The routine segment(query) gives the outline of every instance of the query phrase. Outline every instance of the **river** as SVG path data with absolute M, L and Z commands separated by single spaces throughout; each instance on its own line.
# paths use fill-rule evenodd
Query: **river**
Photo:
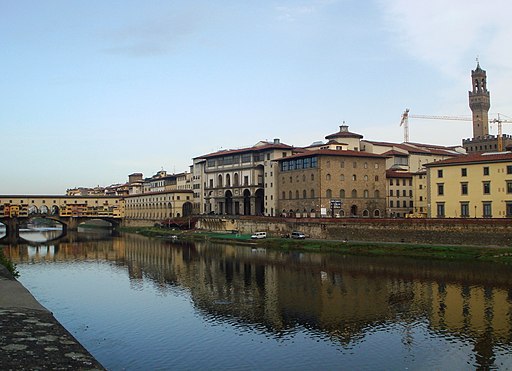
M 184 243 L 127 235 L 112 237 L 99 234 L 80 233 L 60 242 L 34 243 L 5 247 L 4 252 L 17 263 L 21 281 L 44 306 L 109 370 L 223 369 L 293 370 L 332 369 L 416 369 L 512 369 L 512 268 L 505 265 L 382 257 L 348 256 L 337 254 L 282 252 L 249 246 L 238 246 L 214 243 Z

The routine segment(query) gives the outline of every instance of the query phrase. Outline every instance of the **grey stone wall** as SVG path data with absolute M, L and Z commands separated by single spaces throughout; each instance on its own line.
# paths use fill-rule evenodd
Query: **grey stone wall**
M 297 230 L 315 239 L 391 242 L 401 242 L 423 244 L 444 244 L 494 246 L 512 246 L 512 220 L 500 219 L 388 219 L 336 218 L 332 219 L 306 218 L 299 219 L 285 218 L 272 218 L 268 217 L 254 218 L 241 217 L 236 219 L 214 219 L 210 218 L 198 220 L 198 228 L 215 231 L 232 230 L 236 229 L 245 234 L 261 231 L 265 231 L 272 237 L 279 237 Z

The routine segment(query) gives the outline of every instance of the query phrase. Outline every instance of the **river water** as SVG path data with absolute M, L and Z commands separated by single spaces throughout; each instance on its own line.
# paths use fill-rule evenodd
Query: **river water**
M 512 369 L 512 268 L 504 265 L 381 257 L 352 256 L 267 250 L 251 246 L 239 246 L 211 243 L 181 243 L 130 235 L 114 237 L 80 233 L 60 242 L 5 247 L 4 252 L 17 263 L 21 281 L 33 294 L 109 370 L 290 369 L 297 370 L 328 369 L 353 370 L 411 369 L 420 370 Z M 31 239 L 38 240 L 49 238 L 47 234 Z

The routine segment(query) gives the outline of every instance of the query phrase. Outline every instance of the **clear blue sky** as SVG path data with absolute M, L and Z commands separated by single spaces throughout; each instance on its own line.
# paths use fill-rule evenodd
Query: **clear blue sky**
M 337 131 L 343 121 L 366 139 L 401 142 L 404 136 L 399 124 L 403 110 L 410 107 L 411 113 L 433 115 L 469 115 L 468 96 L 471 69 L 475 69 L 477 55 L 488 76 L 488 87 L 491 92 L 491 112 L 512 115 L 510 92 L 512 84 L 512 22 L 510 1 L 434 0 L 427 2 L 399 0 L 205 1 L 11 0 L 0 0 L 0 85 L 1 169 L 0 194 L 63 194 L 69 187 L 105 185 L 125 182 L 129 173 L 142 172 L 148 177 L 163 168 L 170 172 L 187 171 L 193 157 L 221 149 L 249 146 L 260 140 L 279 138 L 285 143 L 301 147 Z M 472 135 L 470 123 L 410 120 L 410 141 L 453 145 Z M 512 126 L 504 125 L 505 132 L 511 133 Z

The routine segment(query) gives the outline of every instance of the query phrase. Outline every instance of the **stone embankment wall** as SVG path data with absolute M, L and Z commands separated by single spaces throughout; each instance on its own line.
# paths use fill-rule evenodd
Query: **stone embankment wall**
M 320 239 L 363 241 L 400 242 L 426 244 L 480 245 L 495 246 L 512 246 L 512 220 L 504 219 L 364 219 L 356 218 L 326 219 L 304 218 L 299 219 L 262 217 L 217 218 L 205 217 L 198 220 L 197 228 L 214 231 L 227 231 L 238 230 L 244 234 L 260 231 L 265 231 L 272 237 L 279 237 L 290 233 L 295 230 L 300 231 L 313 238 Z

